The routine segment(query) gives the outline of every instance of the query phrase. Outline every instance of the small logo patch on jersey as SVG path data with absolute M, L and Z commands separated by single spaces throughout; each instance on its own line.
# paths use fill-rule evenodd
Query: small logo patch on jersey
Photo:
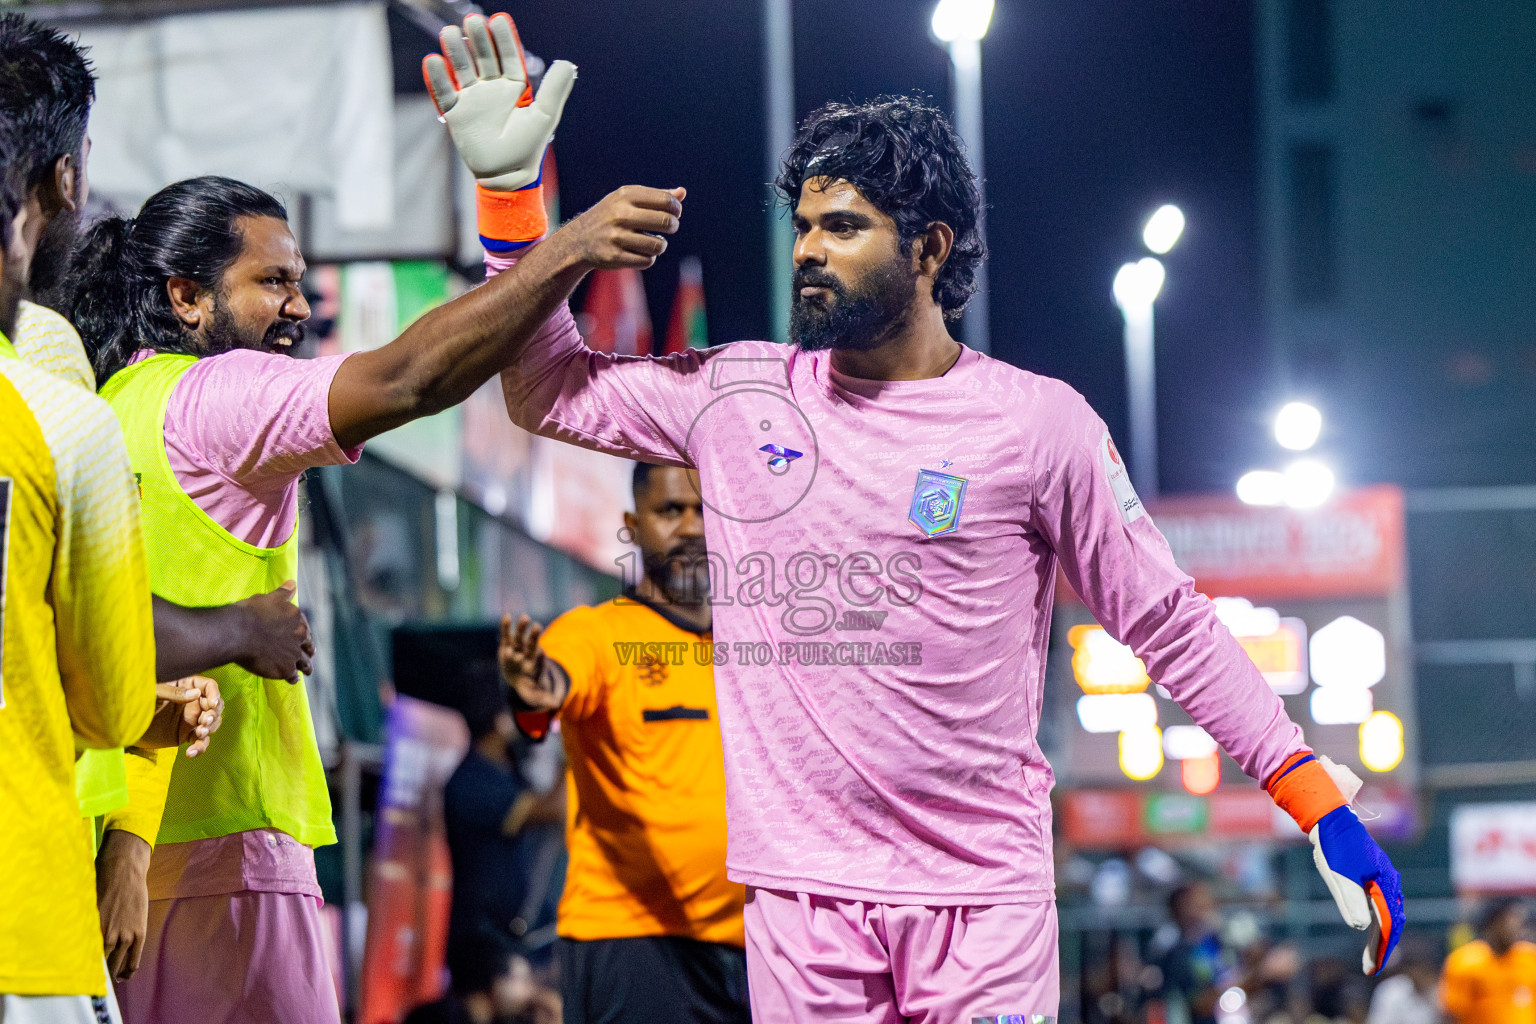
M 1146 510 L 1133 487 L 1125 465 L 1106 428 L 1099 444 L 1104 469 L 1124 522 L 1128 525 L 1146 514 Z
M 1056 1017 L 1038 1014 L 1002 1014 L 988 1017 L 975 1017 L 971 1018 L 971 1024 L 1056 1024 Z
M 640 681 L 649 686 L 660 686 L 668 681 L 668 668 L 665 662 L 658 658 L 648 654 L 642 656 L 636 663 L 637 671 Z
M 957 530 L 968 481 L 964 478 L 931 470 L 919 470 L 909 509 L 908 519 L 929 538 Z

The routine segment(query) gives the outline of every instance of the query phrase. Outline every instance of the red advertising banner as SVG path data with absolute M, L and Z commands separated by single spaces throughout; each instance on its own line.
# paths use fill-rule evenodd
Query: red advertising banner
M 442 789 L 469 747 L 468 729 L 461 715 L 443 706 L 399 695 L 389 709 L 385 775 L 379 803 L 374 850 L 371 857 L 367 931 L 358 1021 L 362 1024 L 396 1024 L 411 1007 L 441 997 L 451 898 L 451 866 L 442 811 Z
M 1528 802 L 1461 804 L 1452 811 L 1450 823 L 1451 875 L 1457 892 L 1463 894 L 1536 894 L 1536 803 Z
M 1200 591 L 1211 596 L 1240 596 L 1257 599 L 1352 597 L 1387 594 L 1401 586 L 1404 576 L 1404 503 L 1401 489 L 1384 484 L 1347 492 L 1317 509 L 1250 507 L 1227 495 L 1176 497 L 1159 500 L 1153 508 L 1153 519 L 1168 541 L 1178 564 L 1195 579 Z
M 1277 810 L 1270 797 L 1255 784 L 1221 789 L 1204 797 L 1185 793 L 1121 789 L 1081 789 L 1066 791 L 1059 800 L 1061 834 L 1070 845 L 1087 849 L 1130 849 L 1153 843 L 1164 847 L 1188 841 L 1305 841 L 1305 837 L 1286 814 Z M 1402 840 L 1417 835 L 1419 820 L 1413 795 L 1401 786 L 1368 783 L 1358 796 L 1355 805 L 1370 832 L 1379 838 Z M 1526 845 L 1528 854 L 1536 865 L 1536 838 Z M 1536 826 L 1526 831 L 1536 837 Z M 1531 875 L 1536 888 L 1536 868 Z

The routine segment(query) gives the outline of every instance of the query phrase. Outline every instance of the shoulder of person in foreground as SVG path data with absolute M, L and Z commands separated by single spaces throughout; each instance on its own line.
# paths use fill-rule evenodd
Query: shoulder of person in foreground
M 177 383 L 166 410 L 165 435 L 188 457 L 209 470 L 249 488 L 285 484 L 314 466 L 356 463 L 362 448 L 342 449 L 332 431 L 329 413 L 330 385 L 347 354 L 305 359 L 274 353 L 240 349 L 196 360 Z
M 94 394 L 96 390 L 96 377 L 79 335 L 66 318 L 50 308 L 23 300 L 18 309 L 15 334 L 12 342 L 18 356 L 31 365 L 77 385 Z
M 76 733 L 86 746 L 110 748 L 129 745 L 143 734 L 154 708 L 154 650 L 148 576 L 133 477 L 117 417 L 100 397 L 17 359 L 0 359 L 0 369 L 29 408 L 42 434 L 52 461 L 58 520 L 51 591 L 60 669 Z

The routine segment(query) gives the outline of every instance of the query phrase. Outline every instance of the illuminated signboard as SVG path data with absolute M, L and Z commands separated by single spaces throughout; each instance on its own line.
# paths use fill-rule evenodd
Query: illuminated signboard
M 1417 770 L 1412 702 L 1412 662 L 1406 600 L 1401 492 L 1387 486 L 1346 493 L 1318 510 L 1246 507 L 1226 496 L 1167 500 L 1151 511 L 1180 565 L 1194 576 L 1197 589 L 1215 600 L 1217 614 L 1316 750 L 1395 792 L 1411 792 Z M 1050 752 L 1064 790 L 1127 787 L 1149 794 L 1168 792 L 1202 797 L 1246 790 L 1254 785 L 1160 686 L 1153 686 L 1142 660 L 1104 631 L 1062 582 L 1053 627 L 1048 693 L 1054 712 Z

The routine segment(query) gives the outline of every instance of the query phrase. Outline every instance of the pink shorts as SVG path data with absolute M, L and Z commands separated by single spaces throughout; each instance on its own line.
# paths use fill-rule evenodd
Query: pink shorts
M 1055 902 L 969 907 L 895 906 L 788 892 L 749 888 L 745 910 L 745 935 L 750 1002 L 755 1024 L 794 1024 L 828 1021 L 868 1024 L 968 1024 L 1003 1021 L 1012 1024 L 1052 1024 L 1059 1002 L 1058 929 Z
M 340 1024 L 340 1011 L 324 944 L 319 899 L 308 895 L 244 891 L 230 894 L 157 900 L 149 902 L 149 926 L 140 969 L 130 980 L 115 986 L 125 1024 Z

